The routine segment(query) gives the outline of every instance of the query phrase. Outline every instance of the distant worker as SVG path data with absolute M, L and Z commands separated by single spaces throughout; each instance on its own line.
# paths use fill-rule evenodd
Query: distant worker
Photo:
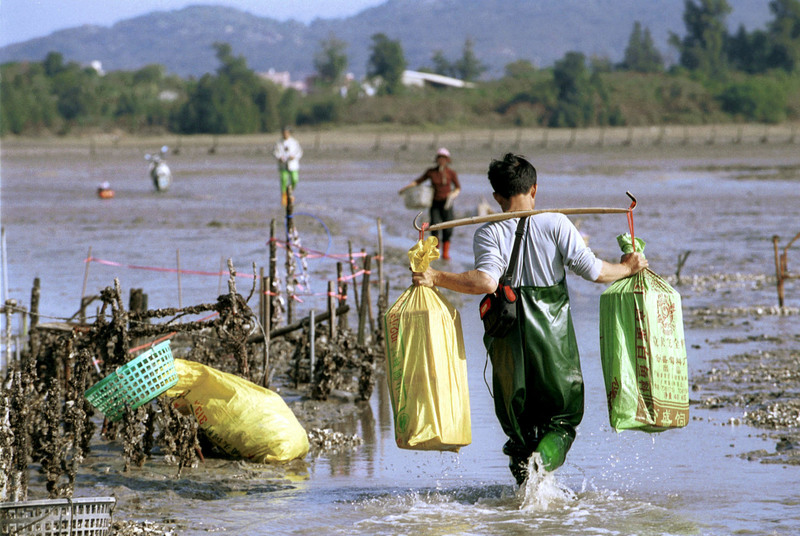
M 430 209 L 430 224 L 433 225 L 454 219 L 453 206 L 453 201 L 459 194 L 461 190 L 456 172 L 449 167 L 451 160 L 450 152 L 445 148 L 440 148 L 436 154 L 435 161 L 437 165 L 426 170 L 422 175 L 399 190 L 399 194 L 410 188 L 420 185 L 427 180 L 431 181 L 434 191 L 433 200 Z M 441 236 L 439 230 L 432 233 L 439 241 L 442 259 L 450 260 L 449 249 L 452 229 L 441 229 Z
M 277 142 L 274 147 L 273 154 L 278 164 L 280 178 L 282 199 L 282 205 L 287 206 L 289 200 L 288 193 L 289 186 L 291 186 L 292 192 L 297 185 L 299 180 L 299 162 L 303 155 L 302 149 L 299 143 L 293 136 L 289 127 L 283 127 L 281 133 L 282 139 Z M 294 202 L 293 195 L 291 201 Z
M 529 459 L 535 452 L 541 456 L 542 470 L 551 471 L 562 465 L 576 435 L 576 428 L 582 419 L 584 408 L 584 387 L 577 344 L 571 317 L 566 280 L 566 268 L 589 281 L 606 284 L 634 274 L 649 266 L 641 252 L 624 255 L 619 263 L 610 263 L 597 258 L 584 242 L 579 232 L 566 216 L 556 213 L 541 213 L 527 218 L 512 285 L 519 290 L 518 316 L 512 331 L 502 339 L 484 335 L 484 343 L 493 365 L 494 402 L 496 415 L 508 439 L 502 450 L 510 459 L 509 467 L 519 486 L 528 478 Z M 428 267 L 427 271 L 412 274 L 412 284 L 439 287 L 467 294 L 486 294 L 495 292 L 511 255 L 519 218 L 488 223 L 477 229 L 473 237 L 474 269 L 460 273 L 441 271 Z M 537 171 L 525 158 L 508 153 L 500 160 L 491 161 L 488 174 L 494 197 L 503 212 L 530 211 L 534 209 L 537 190 Z

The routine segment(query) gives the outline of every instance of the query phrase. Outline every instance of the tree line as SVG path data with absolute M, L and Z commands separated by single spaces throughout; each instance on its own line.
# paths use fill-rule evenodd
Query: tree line
M 726 0 L 684 0 L 685 35 L 670 34 L 669 44 L 678 51 L 678 63 L 667 67 L 663 55 L 655 46 L 649 30 L 636 21 L 620 63 L 571 51 L 549 68 L 538 68 L 525 59 L 508 64 L 502 77 L 492 80 L 480 80 L 488 68 L 475 56 L 473 40 L 467 39 L 459 58 L 447 58 L 442 51 L 432 51 L 431 64 L 417 69 L 474 82 L 475 89 L 433 88 L 407 88 L 401 81 L 407 67 L 401 42 L 379 32 L 372 36 L 365 81 L 348 80 L 346 44 L 333 35 L 321 41 L 314 57 L 315 73 L 307 93 L 280 86 L 256 74 L 228 43 L 213 44 L 219 66 L 215 72 L 187 80 L 166 73 L 162 65 L 149 65 L 136 71 L 104 72 L 68 61 L 55 51 L 39 62 L 12 62 L 0 66 L 0 134 L 66 133 L 78 129 L 122 129 L 133 133 L 240 134 L 277 131 L 283 125 L 324 125 L 386 123 L 459 127 L 463 125 L 581 127 L 743 121 L 775 123 L 800 118 L 800 0 L 771 0 L 769 6 L 772 16 L 765 28 L 749 31 L 743 26 L 729 34 L 725 21 L 732 9 Z

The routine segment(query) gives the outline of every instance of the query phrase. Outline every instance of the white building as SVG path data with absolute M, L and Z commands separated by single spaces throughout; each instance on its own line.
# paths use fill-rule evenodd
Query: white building
M 419 87 L 423 87 L 427 86 L 434 87 L 475 88 L 473 83 L 454 78 L 432 73 L 421 72 L 417 71 L 405 70 L 402 76 L 402 82 L 404 86 Z

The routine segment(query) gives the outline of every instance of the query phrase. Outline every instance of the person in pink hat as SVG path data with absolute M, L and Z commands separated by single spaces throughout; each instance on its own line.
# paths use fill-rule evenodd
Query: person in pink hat
M 422 175 L 399 190 L 399 194 L 410 188 L 417 186 L 430 179 L 434 192 L 433 200 L 430 209 L 430 224 L 433 225 L 454 219 L 453 202 L 461 191 L 457 173 L 450 167 L 451 159 L 450 151 L 443 147 L 437 151 L 435 159 L 436 166 L 427 169 Z M 436 236 L 441 248 L 441 259 L 450 260 L 449 248 L 452 229 L 445 229 L 431 233 Z

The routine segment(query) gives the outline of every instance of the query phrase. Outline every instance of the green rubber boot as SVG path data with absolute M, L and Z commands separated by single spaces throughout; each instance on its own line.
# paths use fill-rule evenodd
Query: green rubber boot
M 566 455 L 572 444 L 572 440 L 560 433 L 552 431 L 544 435 L 537 447 L 535 451 L 541 455 L 543 467 L 546 471 L 553 471 L 562 465 L 565 461 Z

